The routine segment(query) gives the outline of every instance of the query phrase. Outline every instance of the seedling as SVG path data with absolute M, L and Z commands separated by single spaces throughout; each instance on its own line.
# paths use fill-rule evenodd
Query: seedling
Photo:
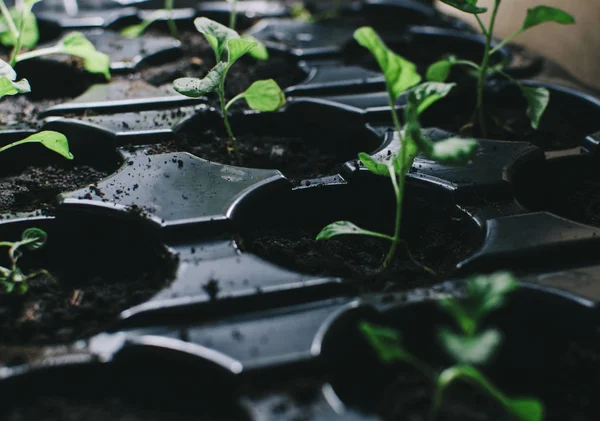
M 341 11 L 342 5 L 342 0 L 334 0 L 331 8 L 327 11 L 315 14 L 312 14 L 303 1 L 295 2 L 291 7 L 291 13 L 292 17 L 298 20 L 306 22 L 315 22 L 326 19 L 334 18 L 339 16 Z
M 470 279 L 467 284 L 465 300 L 450 298 L 440 301 L 440 305 L 454 320 L 460 331 L 458 334 L 447 328 L 439 329 L 439 338 L 446 352 L 458 362 L 438 373 L 434 368 L 411 353 L 402 344 L 400 332 L 364 321 L 359 324 L 359 329 L 376 352 L 380 360 L 387 364 L 399 361 L 411 365 L 431 381 L 434 390 L 429 421 L 434 421 L 441 406 L 444 393 L 456 380 L 463 380 L 482 390 L 498 401 L 511 414 L 517 419 L 525 421 L 539 421 L 543 420 L 544 406 L 538 399 L 524 398 L 513 399 L 506 395 L 489 381 L 476 365 L 485 364 L 498 349 L 502 340 L 502 334 L 496 329 L 488 329 L 480 332 L 481 322 L 487 315 L 503 306 L 509 293 L 519 288 L 516 280 L 510 273 L 497 273 L 487 276 L 477 276 Z
M 358 43 L 369 50 L 375 57 L 384 74 L 387 87 L 389 104 L 397 136 L 399 137 L 401 146 L 399 152 L 383 158 L 373 158 L 365 153 L 360 153 L 358 157 L 364 166 L 372 173 L 390 178 L 396 198 L 396 214 L 394 234 L 390 235 L 363 229 L 347 221 L 337 221 L 325 227 L 317 236 L 317 240 L 325 240 L 340 235 L 364 235 L 389 240 L 391 245 L 382 265 L 385 270 L 394 259 L 401 240 L 400 233 L 405 182 L 406 176 L 418 154 L 423 153 L 429 158 L 448 165 L 466 165 L 477 146 L 476 141 L 459 138 L 452 138 L 434 143 L 423 134 L 419 122 L 419 115 L 435 102 L 445 97 L 455 85 L 431 82 L 418 85 L 421 80 L 414 64 L 396 54 L 387 47 L 371 27 L 362 27 L 353 34 Z M 395 107 L 397 99 L 410 88 L 407 94 L 407 103 L 404 111 L 405 127 L 401 126 Z
M 241 155 L 228 119 L 228 110 L 238 100 L 245 99 L 249 107 L 255 110 L 265 112 L 273 112 L 279 110 L 285 103 L 285 96 L 277 83 L 273 79 L 256 81 L 245 91 L 226 102 L 224 87 L 228 71 L 238 59 L 256 49 L 261 50 L 261 46 L 252 40 L 245 37 L 241 37 L 237 32 L 207 18 L 197 18 L 194 23 L 199 32 L 205 36 L 214 51 L 217 64 L 203 79 L 193 78 L 181 78 L 174 81 L 173 86 L 176 91 L 188 97 L 198 98 L 214 91 L 218 93 L 224 124 L 234 152 L 241 164 Z
M 497 66 L 490 66 L 490 58 L 507 44 L 527 30 L 543 23 L 553 22 L 565 25 L 575 23 L 574 17 L 558 8 L 543 6 L 539 6 L 529 9 L 523 24 L 516 32 L 505 39 L 496 46 L 492 47 L 496 19 L 501 0 L 494 0 L 491 18 L 488 28 L 484 25 L 479 15 L 485 13 L 488 9 L 477 5 L 478 0 L 440 0 L 444 3 L 466 13 L 472 14 L 476 19 L 485 38 L 485 47 L 481 65 L 467 60 L 462 60 L 452 57 L 439 61 L 430 66 L 427 72 L 427 80 L 442 82 L 446 81 L 453 66 L 464 66 L 474 69 L 477 75 L 477 89 L 476 112 L 481 134 L 485 137 L 487 132 L 485 123 L 484 100 L 484 86 L 487 78 L 493 75 L 500 74 L 518 86 L 528 104 L 527 115 L 533 128 L 537 130 L 541 119 L 547 108 L 550 100 L 550 93 L 546 88 L 524 86 L 502 70 L 502 64 Z
M 22 249 L 29 250 L 39 250 L 46 244 L 47 238 L 47 233 L 41 229 L 35 228 L 30 228 L 23 231 L 21 240 L 16 242 L 0 242 L 0 247 L 8 247 L 8 256 L 10 260 L 10 267 L 7 268 L 0 266 L 0 282 L 7 293 L 14 292 L 18 294 L 23 294 L 27 292 L 28 288 L 27 281 L 41 275 L 51 276 L 48 272 L 42 269 L 26 275 L 20 269 L 17 264 L 19 259 L 22 255 Z
M 147 29 L 151 25 L 159 19 L 167 18 L 167 20 L 170 32 L 173 37 L 179 39 L 179 35 L 176 24 L 173 17 L 174 0 L 165 0 L 164 9 L 155 11 L 149 18 L 144 20 L 138 24 L 129 26 L 121 30 L 121 35 L 130 38 L 136 38 L 142 35 Z

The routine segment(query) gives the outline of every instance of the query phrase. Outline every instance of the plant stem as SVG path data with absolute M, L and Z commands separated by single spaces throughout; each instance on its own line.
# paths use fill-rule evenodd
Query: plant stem
M 18 36 L 18 30 L 10 13 L 10 12 L 5 3 L 4 0 L 0 0 L 0 10 L 6 21 L 12 34 L 15 39 L 16 40 Z
M 173 20 L 173 16 L 174 0 L 165 0 L 165 8 L 169 13 L 168 25 L 172 36 L 177 39 L 179 39 L 179 35 L 175 21 Z
M 522 33 L 524 32 L 521 28 L 514 33 L 508 37 L 506 38 L 496 46 L 490 51 L 490 55 L 492 55 L 497 52 L 501 49 L 506 45 L 511 42 Z
M 485 116 L 483 108 L 483 96 L 485 80 L 489 64 L 491 45 L 497 14 L 501 0 L 494 0 L 494 6 L 490 23 L 486 36 L 486 44 L 482 63 L 480 69 L 477 91 L 477 100 L 476 111 L 478 116 L 480 128 L 482 136 L 486 136 L 485 120 Z
M 235 30 L 237 18 L 237 0 L 233 0 L 232 2 L 230 15 L 229 24 L 230 29 Z
M 59 47 L 52 47 L 44 48 L 31 51 L 21 54 L 16 57 L 16 62 L 18 62 L 46 55 L 59 54 L 64 51 Z
M 17 57 L 22 47 L 23 42 L 23 38 L 25 19 L 25 6 L 21 10 L 21 20 L 19 26 L 19 30 L 17 38 L 16 44 L 13 48 L 10 59 L 10 64 L 13 68 L 17 61 Z
M 225 80 L 229 69 L 229 64 L 225 69 L 223 74 L 221 77 L 220 84 L 218 90 L 219 98 L 225 127 L 228 135 L 232 144 L 232 147 L 235 154 L 240 165 L 242 164 L 242 158 L 238 147 L 237 140 L 234 135 L 229 122 L 228 117 L 228 108 L 233 102 L 233 100 L 226 104 L 225 100 L 224 87 Z M 233 99 L 235 100 L 238 99 L 239 95 Z

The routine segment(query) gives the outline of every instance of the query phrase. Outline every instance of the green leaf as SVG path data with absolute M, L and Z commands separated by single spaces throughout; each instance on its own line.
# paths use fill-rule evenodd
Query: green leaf
M 565 25 L 575 23 L 575 18 L 562 10 L 557 8 L 546 6 L 536 6 L 536 7 L 529 9 L 522 27 L 523 31 L 543 23 L 549 22 L 553 22 Z
M 337 221 L 330 224 L 323 228 L 316 238 L 317 241 L 323 240 L 327 240 L 340 235 L 370 235 L 373 233 L 371 231 L 365 230 L 348 221 Z
M 27 93 L 31 91 L 31 88 L 28 81 L 24 79 L 17 81 L 16 80 L 17 75 L 13 68 L 6 62 L 0 59 L 0 98 L 7 95 L 14 95 L 20 93 Z
M 246 54 L 257 46 L 256 42 L 249 41 L 245 39 L 239 38 L 234 39 L 230 39 L 228 42 L 228 59 L 227 63 L 230 66 L 238 60 L 238 59 Z
M 452 316 L 457 324 L 461 329 L 464 334 L 470 335 L 474 334 L 477 329 L 477 322 L 471 316 L 467 311 L 456 299 L 452 298 L 443 299 L 438 302 L 439 306 L 444 310 L 450 315 Z
M 155 19 L 149 19 L 141 22 L 137 24 L 126 27 L 120 31 L 121 35 L 127 38 L 136 38 L 142 35 L 147 29 L 151 25 L 157 20 Z
M 390 169 L 389 162 L 386 163 L 376 159 L 365 153 L 361 152 L 358 156 L 361 162 L 368 170 L 374 174 L 384 176 L 390 176 Z
M 250 56 L 257 60 L 263 61 L 269 59 L 269 54 L 267 49 L 265 45 L 253 36 L 247 35 L 243 35 L 242 38 L 243 39 L 256 44 L 256 47 L 253 48 L 248 52 Z
M 480 334 L 471 336 L 459 335 L 448 329 L 441 329 L 439 333 L 439 337 L 446 351 L 459 363 L 472 364 L 483 364 L 487 362 L 498 348 L 502 340 L 502 335 L 498 330 L 490 329 Z
M 57 45 L 57 48 L 63 53 L 78 57 L 83 59 L 85 69 L 91 73 L 103 74 L 108 79 L 110 79 L 110 58 L 105 54 L 96 50 L 93 44 L 80 32 L 72 32 L 64 37 Z
M 223 54 L 227 48 L 229 40 L 240 38 L 239 34 L 235 31 L 227 27 L 207 18 L 202 17 L 195 19 L 194 23 L 197 30 L 204 35 L 214 51 L 218 61 L 222 59 Z
M 27 49 L 35 47 L 39 40 L 39 31 L 36 17 L 31 11 L 30 7 L 25 6 L 26 8 L 23 13 L 24 19 L 24 24 L 22 42 L 22 46 Z M 1 15 L 0 20 L 0 25 L 3 30 L 0 34 L 0 43 L 8 47 L 12 47 L 16 45 L 17 41 L 9 29 L 5 18 Z M 11 8 L 10 13 L 17 28 L 20 28 L 21 20 L 21 11 L 15 8 Z
M 359 323 L 359 329 L 365 337 L 367 341 L 375 350 L 382 361 L 388 363 L 395 361 L 405 361 L 410 360 L 410 355 L 401 344 L 401 334 L 395 330 L 379 326 L 363 321 Z
M 46 244 L 48 235 L 44 230 L 36 228 L 28 228 L 23 232 L 22 237 L 22 242 L 27 242 L 26 247 L 31 250 L 36 250 L 42 248 Z
M 454 83 L 446 84 L 448 83 L 430 82 L 425 82 L 412 89 L 416 100 L 417 112 L 419 115 L 423 112 L 430 106 L 441 99 L 447 96 L 456 84 Z
M 464 12 L 472 14 L 479 14 L 487 12 L 488 9 L 484 7 L 477 7 L 477 0 L 441 0 L 441 2 L 453 7 Z
M 220 61 L 203 79 L 195 78 L 182 78 L 176 79 L 173 83 L 173 88 L 179 93 L 189 97 L 196 98 L 203 96 L 214 91 L 218 88 L 225 71 L 226 64 Z
M 40 143 L 50 150 L 57 153 L 67 159 L 71 160 L 75 158 L 70 151 L 68 141 L 64 134 L 54 131 L 42 131 L 26 138 L 21 141 L 23 143 Z
M 426 79 L 430 81 L 439 82 L 445 82 L 449 76 L 451 70 L 455 63 L 455 57 L 451 57 L 439 61 L 430 65 L 427 71 L 426 75 Z
M 528 105 L 527 110 L 527 115 L 530 120 L 532 127 L 537 130 L 539 127 L 540 121 L 548 106 L 550 101 L 550 93 L 548 89 L 541 87 L 531 87 L 519 85 L 523 95 L 527 101 Z
M 477 149 L 478 145 L 477 141 L 470 139 L 457 138 L 455 137 L 433 143 L 433 147 L 428 155 L 430 158 L 435 160 L 444 165 L 459 166 L 463 166 L 467 164 Z
M 275 80 L 269 79 L 254 82 L 242 95 L 247 102 L 249 107 L 255 110 L 265 112 L 273 112 L 278 110 L 285 104 L 286 100 L 285 95 Z
M 534 399 L 513 399 L 508 401 L 507 409 L 516 416 L 525 421 L 542 421 L 544 416 L 544 407 L 542 403 L 538 400 Z
M 421 81 L 421 76 L 417 73 L 416 65 L 391 51 L 383 42 L 374 30 L 370 27 L 362 27 L 354 32 L 354 37 L 359 44 L 369 50 L 376 59 L 384 74 L 388 90 L 395 100 L 406 90 L 416 85 Z
M 467 284 L 467 293 L 470 303 L 475 306 L 476 311 L 479 317 L 502 307 L 506 300 L 507 295 L 519 287 L 517 280 L 513 275 L 507 272 L 500 272 L 485 276 L 482 275 L 471 278 Z

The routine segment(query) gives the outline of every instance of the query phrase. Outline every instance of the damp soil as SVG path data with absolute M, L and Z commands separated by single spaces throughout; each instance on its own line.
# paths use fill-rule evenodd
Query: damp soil
M 395 204 L 388 195 L 381 201 L 380 187 L 374 183 L 370 188 L 368 184 L 355 192 L 339 195 L 334 191 L 327 193 L 328 188 L 318 187 L 313 190 L 321 190 L 319 199 L 298 197 L 287 199 L 289 204 L 284 210 L 278 207 L 279 215 L 268 212 L 246 223 L 251 227 L 237 241 L 242 250 L 254 253 L 269 261 L 295 271 L 318 276 L 342 277 L 352 282 L 363 292 L 383 292 L 430 286 L 448 278 L 459 262 L 473 253 L 480 246 L 481 234 L 472 220 L 450 203 L 436 198 L 428 198 L 411 195 L 406 196 L 401 236 L 407 245 L 400 245 L 396 258 L 387 270 L 382 271 L 381 266 L 390 246 L 389 241 L 358 235 L 340 236 L 324 241 L 316 241 L 316 236 L 324 226 L 337 220 L 347 220 L 367 229 L 392 234 Z M 365 203 L 360 199 L 367 197 L 376 202 Z M 425 270 L 424 265 L 436 273 Z

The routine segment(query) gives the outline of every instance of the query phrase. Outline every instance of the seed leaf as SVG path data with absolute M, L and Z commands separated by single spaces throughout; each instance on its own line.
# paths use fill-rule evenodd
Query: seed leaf
M 27 242 L 26 247 L 31 250 L 36 250 L 42 248 L 46 244 L 47 240 L 47 233 L 43 230 L 36 228 L 27 228 L 22 234 L 22 241 Z
M 228 40 L 228 63 L 230 66 L 234 63 L 241 57 L 248 53 L 258 45 L 254 42 L 250 41 L 246 39 L 238 38 Z
M 506 300 L 507 295 L 518 288 L 518 284 L 516 279 L 512 274 L 505 272 L 500 272 L 485 276 L 482 275 L 471 278 L 467 283 L 467 303 L 469 308 L 469 312 L 475 320 L 479 320 L 485 315 L 503 306 Z
M 458 335 L 448 329 L 441 329 L 439 333 L 439 337 L 446 351 L 452 357 L 459 363 L 472 364 L 485 364 L 491 357 L 497 349 L 502 340 L 502 335 L 498 330 L 492 329 L 487 330 L 480 334 L 471 336 Z
M 248 103 L 249 107 L 255 110 L 265 112 L 273 112 L 279 110 L 286 102 L 285 95 L 277 83 L 271 79 L 254 82 L 242 95 Z
M 477 0 L 440 0 L 444 3 L 457 9 L 467 13 L 474 14 L 479 14 L 487 12 L 488 9 L 484 7 L 477 7 Z
M 363 321 L 359 323 L 359 329 L 366 339 L 369 344 L 374 348 L 377 353 L 379 358 L 385 363 L 389 363 L 395 361 L 404 361 L 410 359 L 410 355 L 401 344 L 401 334 L 395 330 L 379 326 Z
M 267 49 L 265 45 L 253 36 L 247 35 L 243 35 L 242 38 L 248 41 L 256 43 L 256 47 L 253 48 L 248 52 L 250 56 L 257 60 L 263 61 L 269 59 L 269 54 Z
M 374 30 L 370 27 L 362 27 L 354 32 L 354 37 L 359 44 L 369 50 L 376 59 L 383 72 L 389 92 L 395 100 L 406 90 L 416 85 L 421 81 L 421 76 L 417 73 L 416 65 L 396 54 L 388 48 Z
M 91 73 L 96 73 L 103 74 L 108 79 L 110 79 L 110 58 L 105 54 L 96 50 L 93 44 L 80 32 L 72 32 L 64 37 L 57 45 L 61 53 L 69 54 L 83 59 L 85 69 Z
M 542 421 L 544 414 L 544 407 L 542 403 L 538 400 L 534 399 L 510 399 L 507 403 L 508 408 L 514 415 L 518 417 L 524 421 Z
M 221 60 L 223 54 L 227 48 L 229 40 L 240 38 L 239 34 L 235 31 L 227 27 L 207 18 L 202 17 L 194 20 L 194 24 L 197 30 L 204 35 L 214 51 L 218 61 Z
M 549 22 L 553 22 L 566 25 L 575 23 L 575 18 L 571 15 L 560 9 L 547 6 L 536 6 L 536 7 L 529 9 L 522 27 L 523 31 L 543 23 Z
M 538 129 L 540 121 L 548 106 L 550 101 L 550 93 L 547 88 L 539 87 L 531 87 L 520 85 L 520 89 L 528 104 L 527 111 L 527 115 L 530 120 L 531 125 L 534 129 Z
M 203 79 L 195 78 L 182 78 L 176 79 L 173 83 L 173 88 L 179 93 L 189 97 L 196 98 L 203 96 L 217 89 L 226 68 L 226 64 L 220 61 Z
M 423 112 L 430 106 L 439 100 L 447 96 L 456 84 L 452 83 L 426 82 L 415 87 L 412 91 L 414 92 L 417 108 L 417 114 L 421 114 Z
M 14 95 L 20 93 L 26 93 L 31 91 L 29 83 L 25 78 L 19 81 L 16 81 L 17 74 L 12 67 L 6 62 L 0 59 L 0 98 L 7 95 Z
M 71 160 L 75 158 L 70 151 L 68 141 L 64 134 L 54 131 L 42 131 L 26 138 L 21 141 L 23 143 L 40 143 L 50 150 L 57 153 L 67 159 Z
M 451 57 L 446 59 L 441 60 L 429 66 L 426 75 L 426 79 L 430 81 L 439 82 L 445 82 L 449 76 L 454 63 Z
M 478 143 L 472 139 L 466 139 L 454 137 L 433 143 L 433 147 L 429 154 L 430 158 L 435 160 L 445 165 L 458 166 L 466 165 L 469 161 L 478 147 Z
M 317 241 L 330 239 L 336 236 L 343 235 L 369 235 L 373 232 L 366 230 L 362 229 L 354 224 L 350 222 L 346 221 L 337 221 L 330 224 L 323 228 L 316 238 Z
M 358 156 L 361 162 L 368 170 L 374 174 L 384 176 L 390 176 L 390 170 L 389 163 L 385 163 L 377 160 L 365 153 L 361 152 Z

